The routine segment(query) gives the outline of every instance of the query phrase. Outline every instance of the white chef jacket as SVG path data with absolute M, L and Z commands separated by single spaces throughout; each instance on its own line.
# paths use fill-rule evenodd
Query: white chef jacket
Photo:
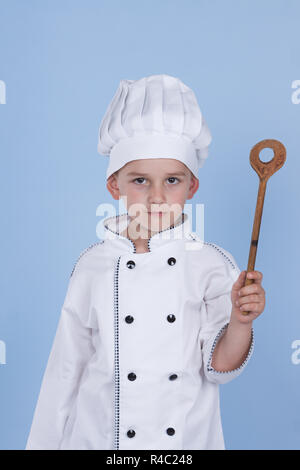
M 230 381 L 241 373 L 252 355 L 254 343 L 253 335 L 247 358 L 238 368 L 228 371 L 216 371 L 211 365 L 213 350 L 218 340 L 227 329 L 231 312 L 231 289 L 240 272 L 235 260 L 229 252 L 215 244 L 202 241 L 191 229 L 188 214 L 183 214 L 179 224 L 156 233 L 148 240 L 149 253 L 137 253 L 134 242 L 120 234 L 129 222 L 128 213 L 104 219 L 104 238 L 84 250 L 73 268 L 56 333 L 45 371 L 27 443 L 26 450 L 80 450 L 113 449 L 117 450 L 212 449 L 225 449 L 220 414 L 219 385 Z

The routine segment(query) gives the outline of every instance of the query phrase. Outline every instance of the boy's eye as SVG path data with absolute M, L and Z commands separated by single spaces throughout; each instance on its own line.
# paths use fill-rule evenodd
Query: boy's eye
M 180 180 L 176 177 L 169 177 L 168 180 L 175 180 L 179 181 Z
M 137 178 L 136 178 L 132 181 L 137 182 L 139 183 L 137 184 L 142 184 L 141 180 L 145 180 L 145 178 L 143 177 L 139 177 Z M 180 181 L 179 180 L 177 177 L 170 177 L 166 179 L 170 182 L 171 182 L 172 185 L 174 182 L 174 180 Z
M 133 181 L 135 182 L 139 180 L 144 180 L 146 179 L 142 177 L 137 177 L 139 178 L 135 178 Z M 138 184 L 140 184 L 140 181 L 139 182 Z

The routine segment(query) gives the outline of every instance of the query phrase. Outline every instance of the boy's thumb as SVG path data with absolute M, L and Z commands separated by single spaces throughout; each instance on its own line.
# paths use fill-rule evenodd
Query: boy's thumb
M 240 272 L 239 276 L 233 285 L 233 287 L 232 288 L 237 291 L 238 290 L 242 287 L 243 287 L 245 282 L 247 271 L 245 270 Z

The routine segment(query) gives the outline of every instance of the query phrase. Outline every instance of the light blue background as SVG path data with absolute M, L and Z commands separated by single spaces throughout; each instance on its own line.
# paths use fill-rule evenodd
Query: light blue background
M 71 270 L 81 251 L 98 240 L 96 208 L 103 202 L 117 204 L 106 190 L 105 173 L 108 161 L 97 153 L 97 132 L 102 117 L 121 79 L 138 79 L 151 74 L 164 73 L 178 77 L 194 90 L 213 137 L 209 157 L 199 174 L 200 188 L 192 202 L 205 204 L 205 240 L 219 244 L 233 254 L 241 269 L 246 269 L 259 179 L 250 166 L 249 155 L 252 146 L 262 139 L 273 138 L 283 142 L 287 150 L 287 164 L 268 181 L 255 269 L 263 272 L 267 301 L 265 311 L 255 322 L 255 352 L 243 375 L 220 388 L 224 436 L 227 449 L 300 449 L 300 415 L 299 411 L 300 366 L 292 363 L 292 342 L 300 338 L 299 300 L 299 140 L 300 106 L 292 103 L 292 82 L 300 78 L 300 2 L 289 0 L 162 0 L 105 0 L 1 0 L 0 5 L 0 79 L 6 82 L 6 105 L 0 105 L 1 203 L 1 306 L 0 339 L 6 343 L 6 364 L 0 365 L 0 449 L 24 449 L 30 428 L 42 378 L 54 337 Z

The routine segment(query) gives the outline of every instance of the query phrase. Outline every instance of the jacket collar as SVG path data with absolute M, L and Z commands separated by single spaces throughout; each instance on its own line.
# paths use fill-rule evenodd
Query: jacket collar
M 136 247 L 133 241 L 125 236 L 120 235 L 127 227 L 130 221 L 129 213 L 125 213 L 106 218 L 103 222 L 104 228 L 104 240 L 112 240 L 115 245 L 133 253 L 136 253 Z M 176 240 L 183 240 L 190 239 L 189 236 L 191 232 L 190 222 L 187 213 L 182 213 L 181 217 L 177 223 L 163 230 L 152 235 L 148 240 L 148 249 L 150 252 L 164 245 Z

